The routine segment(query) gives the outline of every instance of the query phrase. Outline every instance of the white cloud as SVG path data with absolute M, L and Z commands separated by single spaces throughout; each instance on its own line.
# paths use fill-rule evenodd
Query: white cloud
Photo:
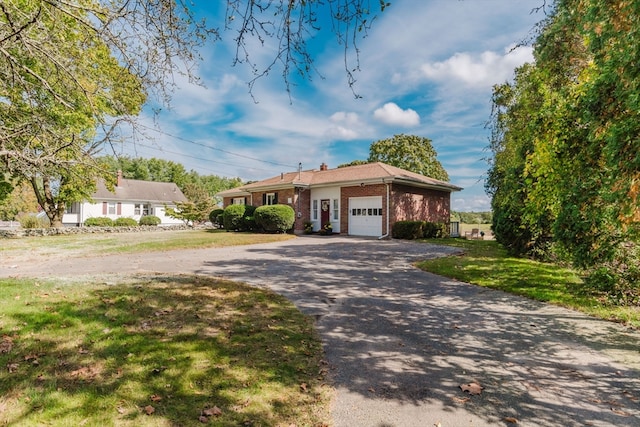
M 457 53 L 445 61 L 423 64 L 421 70 L 424 76 L 430 80 L 441 81 L 454 80 L 470 86 L 484 88 L 509 80 L 512 76 L 515 68 L 527 62 L 533 61 L 532 48 L 528 47 L 513 49 L 509 46 L 502 55 L 492 51 L 486 51 L 478 55 L 474 55 L 470 53 Z
M 345 123 L 351 125 L 360 125 L 360 120 L 358 114 L 353 112 L 344 112 L 340 111 L 333 114 L 330 118 L 331 122 L 341 123 Z
M 335 124 L 331 126 L 325 131 L 325 136 L 332 139 L 343 140 L 352 140 L 357 139 L 360 135 L 357 129 L 363 127 L 358 114 L 353 112 L 345 112 L 341 111 L 335 113 L 330 116 L 330 121 Z
M 487 195 L 483 194 L 471 195 L 473 194 L 465 194 L 464 190 L 461 192 L 452 194 L 451 206 L 452 210 L 466 212 L 483 212 L 491 210 L 491 200 Z
M 420 124 L 420 117 L 416 111 L 412 109 L 403 110 L 396 104 L 392 102 L 388 102 L 382 107 L 375 110 L 373 116 L 378 120 L 389 125 L 396 125 L 408 127 L 416 126 Z

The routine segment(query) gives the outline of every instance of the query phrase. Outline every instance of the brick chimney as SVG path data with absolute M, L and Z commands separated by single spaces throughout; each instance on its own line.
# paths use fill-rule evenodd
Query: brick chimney
M 117 173 L 117 181 L 116 186 L 118 187 L 122 187 L 122 183 L 123 177 L 122 170 L 118 170 Z
M 324 171 L 328 170 L 328 168 L 327 164 L 323 162 L 320 166 L 320 171 Z

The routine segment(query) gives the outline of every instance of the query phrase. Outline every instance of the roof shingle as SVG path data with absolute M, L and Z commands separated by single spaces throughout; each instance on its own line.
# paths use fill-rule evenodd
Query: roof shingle
M 182 192 L 175 183 L 157 182 L 127 179 L 122 178 L 119 186 L 114 187 L 114 192 L 109 191 L 102 180 L 98 181 L 96 191 L 92 196 L 93 199 L 123 200 L 130 201 L 171 203 L 178 202 L 186 202 L 187 200 Z

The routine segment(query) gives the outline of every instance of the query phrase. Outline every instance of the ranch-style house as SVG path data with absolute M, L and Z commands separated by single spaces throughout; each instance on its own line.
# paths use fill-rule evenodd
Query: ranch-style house
M 419 220 L 450 223 L 450 197 L 452 192 L 463 190 L 460 187 L 383 163 L 378 162 L 367 164 L 331 169 L 324 162 L 319 169 L 291 172 L 218 193 L 223 199 L 223 208 L 233 204 L 244 204 L 256 206 L 282 204 L 290 205 L 296 213 L 294 232 L 303 233 L 305 222 L 311 222 L 316 232 L 329 222 L 333 232 L 349 235 L 387 237 L 394 223 L 403 220 Z

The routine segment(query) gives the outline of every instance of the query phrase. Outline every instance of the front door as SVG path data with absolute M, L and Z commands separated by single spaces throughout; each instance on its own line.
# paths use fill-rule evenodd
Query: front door
M 325 226 L 329 221 L 330 223 L 330 200 L 321 200 L 321 211 L 320 220 L 321 218 L 320 226 L 321 228 Z

